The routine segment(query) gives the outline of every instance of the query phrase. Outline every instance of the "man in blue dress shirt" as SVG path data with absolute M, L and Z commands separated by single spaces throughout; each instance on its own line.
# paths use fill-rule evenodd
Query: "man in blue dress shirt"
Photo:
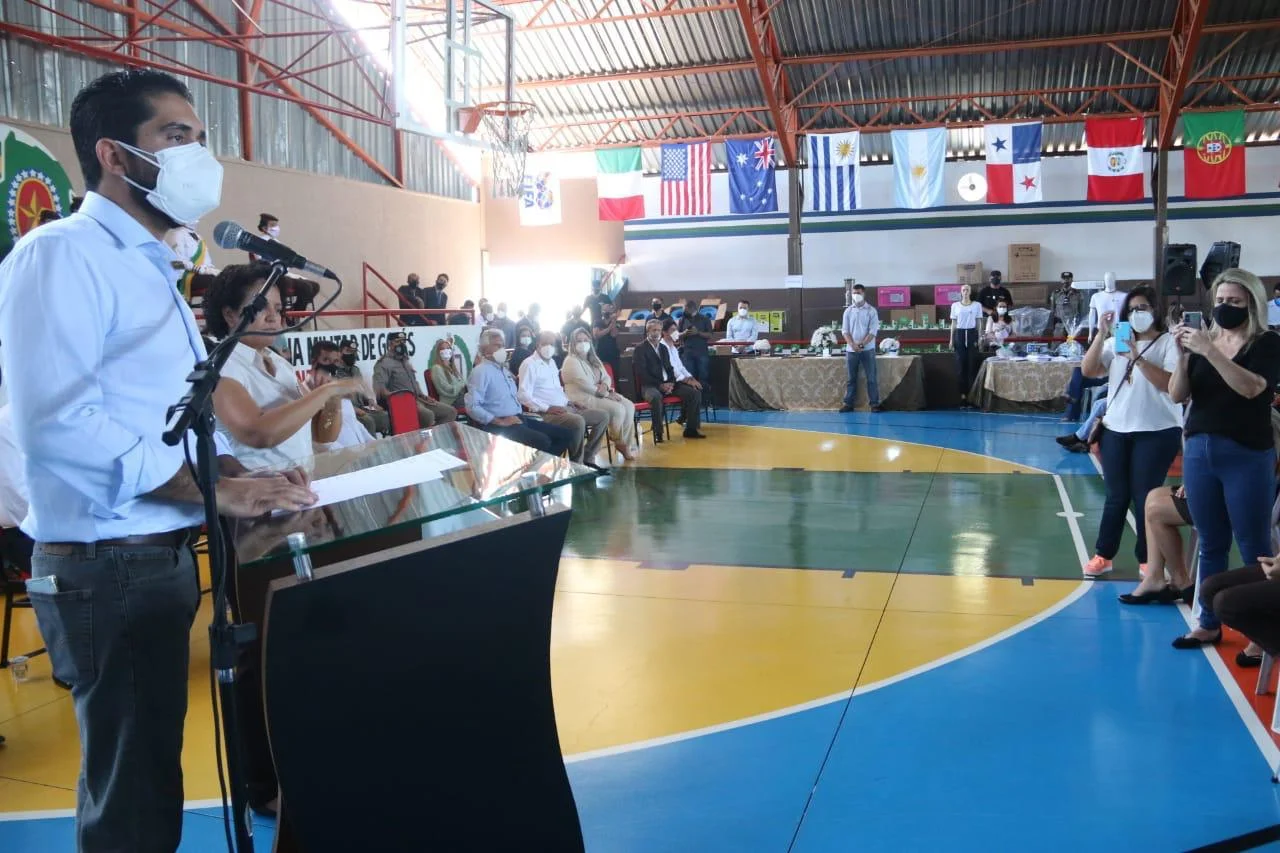
M 515 379 L 505 365 L 507 354 L 502 333 L 496 329 L 486 329 L 480 334 L 479 349 L 481 358 L 469 376 L 466 404 L 468 418 L 476 425 L 485 430 L 557 456 L 567 450 L 573 445 L 574 435 L 572 430 L 524 416 L 518 399 Z
M 82 744 L 76 826 L 78 851 L 174 851 L 180 841 L 183 799 L 181 753 L 187 698 L 189 635 L 200 595 L 191 543 L 204 519 L 198 490 L 185 463 L 183 449 L 162 443 L 167 408 L 187 391 L 186 376 L 206 352 L 193 317 L 175 285 L 180 270 L 162 237 L 174 226 L 192 226 L 219 204 L 222 168 L 204 146 L 205 133 L 185 85 L 169 75 L 147 70 L 106 74 L 80 91 L 71 107 L 70 128 L 88 193 L 78 213 L 25 235 L 0 267 L 0 337 L 17 444 L 25 457 L 29 509 L 21 527 L 36 543 L 30 594 L 56 677 L 70 683 Z M 224 515 L 251 517 L 277 509 L 298 510 L 316 499 L 303 483 L 281 477 L 249 478 L 225 456 L 217 501 Z

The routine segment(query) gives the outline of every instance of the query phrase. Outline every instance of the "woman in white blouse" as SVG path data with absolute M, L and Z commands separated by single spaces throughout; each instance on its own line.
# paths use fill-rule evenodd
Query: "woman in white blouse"
M 305 387 L 298 382 L 292 365 L 269 346 L 284 325 L 280 292 L 274 286 L 266 293 L 266 305 L 231 352 L 213 397 L 218 430 L 227 440 L 235 457 L 249 469 L 287 467 L 314 454 L 313 442 L 327 444 L 336 440 L 342 427 L 341 400 L 358 389 L 354 380 L 335 380 L 320 372 L 314 372 Z M 270 270 L 265 264 L 227 266 L 218 276 L 206 296 L 204 305 L 206 332 L 216 339 L 223 339 L 238 325 L 242 310 L 254 298 Z
M 988 317 L 984 336 L 988 344 L 994 347 L 1002 347 L 1013 334 L 1013 326 L 1009 312 L 1009 305 L 1003 300 L 999 300 L 994 314 Z
M 635 404 L 614 391 L 613 381 L 594 349 L 591 333 L 584 329 L 578 329 L 572 334 L 570 350 L 565 359 L 561 371 L 561 379 L 569 400 L 586 408 L 604 411 L 609 415 L 608 430 L 610 440 L 625 460 L 633 460 Z
M 951 304 L 950 315 L 951 322 L 950 343 L 955 353 L 959 380 L 959 388 L 962 405 L 968 407 L 967 395 L 970 390 L 977 371 L 980 347 L 980 335 L 978 324 L 983 315 L 981 303 L 972 301 L 970 285 L 966 284 L 961 286 L 961 299 Z

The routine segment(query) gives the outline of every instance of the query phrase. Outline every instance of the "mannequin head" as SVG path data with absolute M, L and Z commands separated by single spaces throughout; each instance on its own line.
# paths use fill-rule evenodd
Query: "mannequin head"
M 1104 275 L 1104 288 L 1106 292 L 1115 292 L 1116 288 L 1116 278 L 1114 272 L 1106 272 Z

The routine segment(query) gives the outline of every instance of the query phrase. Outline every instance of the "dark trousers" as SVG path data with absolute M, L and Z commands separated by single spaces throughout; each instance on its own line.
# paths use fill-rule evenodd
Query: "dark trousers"
M 1095 554 L 1111 560 L 1118 551 L 1126 520 L 1126 510 L 1132 508 L 1137 534 L 1135 554 L 1140 564 L 1147 562 L 1147 547 L 1145 521 L 1145 503 L 1148 492 L 1164 483 L 1171 465 L 1181 446 L 1181 429 L 1174 427 L 1167 430 L 1127 433 L 1104 430 L 1100 446 L 1106 498 L 1095 546 Z
M 488 431 L 553 455 L 559 455 L 569 450 L 574 442 L 574 431 L 539 420 L 521 416 L 521 424 L 509 426 L 486 425 L 482 428 Z
M 686 432 L 697 432 L 700 428 L 701 406 L 701 392 L 687 383 L 680 382 L 675 384 L 672 394 L 680 399 L 685 421 L 684 428 Z M 642 390 L 643 399 L 650 404 L 655 437 L 661 438 L 665 433 L 665 415 L 662 392 L 655 386 L 644 386 Z
M 33 577 L 55 576 L 57 593 L 32 592 L 30 596 L 56 677 L 70 684 L 81 741 L 82 755 L 77 798 L 77 849 L 83 853 L 172 853 L 179 844 L 182 826 L 183 790 L 181 756 L 187 699 L 190 630 L 198 607 L 199 592 L 194 556 L 189 548 L 64 546 L 37 545 L 32 559 Z
M 1188 505 L 1199 539 L 1199 577 L 1202 589 L 1208 578 L 1225 571 L 1233 535 L 1243 560 L 1252 562 L 1261 556 L 1271 556 L 1271 510 L 1275 497 L 1275 452 L 1273 448 L 1253 451 L 1222 435 L 1197 434 L 1185 439 L 1183 477 Z M 1203 607 L 1200 617 L 1200 627 L 1211 630 L 1217 628 L 1219 623 L 1213 611 Z
M 1081 417 L 1083 394 L 1085 389 L 1105 385 L 1109 381 L 1106 377 L 1094 379 L 1084 377 L 1080 368 L 1076 366 L 1073 370 L 1066 391 L 1068 402 L 1064 415 L 1065 419 L 1077 420 Z
M 680 356 L 687 371 L 706 388 L 710 388 L 710 354 L 706 352 L 690 352 L 687 347 Z
M 1273 655 L 1280 654 L 1280 579 L 1268 579 L 1260 566 L 1255 564 L 1220 573 L 1204 581 L 1200 588 L 1201 612 L 1211 612 L 1223 623 L 1242 633 L 1266 652 Z
M 980 337 L 976 329 L 955 329 L 955 343 L 954 347 L 959 383 L 959 392 L 962 398 L 966 397 L 971 390 L 978 369 L 980 350 Z
M 866 377 L 866 383 L 869 405 L 875 407 L 880 405 L 877 374 L 876 352 L 874 346 L 857 352 L 846 352 L 847 384 L 843 404 L 848 407 L 853 407 L 856 396 L 857 384 L 859 372 L 864 372 Z

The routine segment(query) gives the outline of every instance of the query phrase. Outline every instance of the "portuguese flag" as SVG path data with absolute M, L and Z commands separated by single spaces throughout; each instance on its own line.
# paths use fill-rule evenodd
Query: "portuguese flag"
M 1185 193 L 1186 198 L 1219 198 L 1244 195 L 1246 191 L 1245 150 L 1245 114 L 1243 110 L 1183 114 Z
M 605 221 L 617 221 L 644 218 L 644 206 L 641 156 L 641 147 L 596 150 L 599 219 Z

